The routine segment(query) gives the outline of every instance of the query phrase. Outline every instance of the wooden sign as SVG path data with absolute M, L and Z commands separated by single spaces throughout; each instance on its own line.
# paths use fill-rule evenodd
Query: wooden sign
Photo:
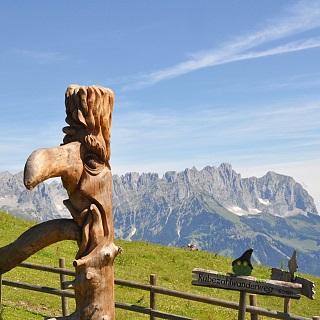
M 295 274 L 298 268 L 296 250 L 294 250 L 294 251 L 291 258 L 289 259 L 288 264 L 289 271 L 284 271 L 280 269 L 274 268 L 271 269 L 271 279 L 274 280 L 287 281 L 293 283 L 297 283 L 302 285 L 302 289 L 301 294 L 305 296 L 310 299 L 315 299 L 314 296 L 315 292 L 314 287 L 314 283 L 308 279 L 297 276 Z
M 294 283 L 281 281 L 271 280 L 264 280 L 249 276 L 237 276 L 233 274 L 225 274 L 210 270 L 196 268 L 192 270 L 193 278 L 192 285 L 205 286 L 209 287 L 220 288 L 230 290 L 242 291 L 257 294 L 274 296 L 286 298 L 296 299 L 300 299 L 301 289 L 302 291 L 302 285 L 298 283 Z
M 292 283 L 295 283 L 303 285 L 302 286 L 301 294 L 305 296 L 310 299 L 315 299 L 314 296 L 315 292 L 314 287 L 314 283 L 308 279 L 297 276 L 292 276 L 291 272 L 280 270 L 282 269 L 272 268 L 271 278 L 272 280 L 285 281 L 292 281 Z M 288 280 L 291 279 L 293 280 Z

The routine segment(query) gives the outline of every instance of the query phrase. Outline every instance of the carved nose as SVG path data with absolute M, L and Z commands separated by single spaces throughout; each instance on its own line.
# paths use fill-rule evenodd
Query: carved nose
M 44 163 L 48 163 L 49 149 L 40 149 L 35 151 L 31 154 L 27 160 L 24 170 L 24 183 L 27 189 L 28 189 L 32 190 L 36 185 L 44 180 L 43 177 L 48 175 L 47 169 Z
M 24 170 L 24 183 L 27 189 L 31 190 L 40 183 L 50 178 L 57 177 L 65 177 L 67 180 L 72 170 L 73 174 L 76 171 L 81 172 L 82 164 L 80 156 L 80 142 L 74 142 L 54 148 L 38 149 L 31 154 L 27 160 Z
M 25 180 L 24 183 L 25 187 L 29 190 L 33 190 L 34 188 L 33 184 L 31 180 Z

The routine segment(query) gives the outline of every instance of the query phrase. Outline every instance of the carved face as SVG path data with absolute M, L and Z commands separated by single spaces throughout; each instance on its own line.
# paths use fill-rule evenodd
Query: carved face
M 74 218 L 80 216 L 84 209 L 88 209 L 92 203 L 98 206 L 100 211 L 105 212 L 107 207 L 111 205 L 111 201 L 110 186 L 112 179 L 111 171 L 99 156 L 99 154 L 95 153 L 91 150 L 89 150 L 79 143 L 77 142 L 73 142 L 59 148 L 67 147 L 69 152 L 68 161 L 68 170 L 63 174 L 61 176 L 63 184 L 68 193 L 69 199 L 65 203 Z M 82 226 L 82 221 L 78 223 Z
M 86 213 L 92 204 L 96 205 L 101 213 L 104 225 L 112 223 L 110 218 L 111 212 L 111 189 L 112 177 L 109 163 L 110 157 L 110 138 L 111 116 L 113 105 L 113 94 L 111 90 L 96 86 L 90 87 L 82 87 L 74 85 L 67 88 L 66 97 L 66 110 L 67 116 L 66 121 L 69 126 L 63 128 L 65 135 L 63 144 L 58 148 L 36 150 L 28 159 L 25 168 L 25 184 L 27 188 L 31 189 L 39 183 L 51 177 L 61 177 L 64 186 L 68 193 L 69 199 L 64 202 L 71 214 L 79 226 L 83 225 Z
M 70 283 L 75 292 L 77 309 L 69 319 L 114 319 L 114 285 L 113 262 L 119 251 L 118 247 L 114 245 L 114 239 L 112 209 L 112 177 L 109 164 L 110 156 L 110 138 L 111 116 L 113 105 L 113 94 L 111 90 L 96 86 L 84 87 L 73 85 L 67 89 L 66 100 L 67 126 L 63 130 L 66 135 L 61 146 L 49 149 L 40 149 L 33 152 L 26 162 L 24 174 L 24 182 L 27 189 L 32 189 L 41 182 L 52 177 L 61 177 L 63 184 L 67 191 L 69 198 L 63 202 L 69 210 L 75 222 L 67 221 L 81 235 L 76 238 L 79 247 L 74 264 L 76 268 L 76 278 Z M 62 223 L 67 222 L 63 218 Z

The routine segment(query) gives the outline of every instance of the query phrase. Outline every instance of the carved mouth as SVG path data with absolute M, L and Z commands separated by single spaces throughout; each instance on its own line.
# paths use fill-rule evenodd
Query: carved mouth
M 79 211 L 75 209 L 70 200 L 71 199 L 67 199 L 63 201 L 64 204 L 69 211 L 72 217 L 75 221 L 78 226 L 81 227 L 82 227 L 85 221 L 89 208 L 87 208 L 83 209 L 79 214 Z
M 62 201 L 68 209 L 77 225 L 82 229 L 81 235 L 81 240 L 78 242 L 79 250 L 76 256 L 76 259 L 82 258 L 82 257 L 91 253 L 103 240 L 107 241 L 107 236 L 109 233 L 108 227 L 106 234 L 104 228 L 103 223 L 103 219 L 100 211 L 97 205 L 92 202 L 88 208 L 83 209 L 80 213 L 74 208 L 69 199 Z

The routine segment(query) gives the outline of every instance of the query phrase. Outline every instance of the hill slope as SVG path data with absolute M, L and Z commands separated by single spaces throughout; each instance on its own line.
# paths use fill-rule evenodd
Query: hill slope
M 197 267 L 225 272 L 231 272 L 231 259 L 225 258 L 219 255 L 201 251 L 189 251 L 136 241 L 117 241 L 115 242 L 123 248 L 123 254 L 119 255 L 115 261 L 115 277 L 147 284 L 150 274 L 157 274 L 157 285 L 166 288 L 187 292 L 201 294 L 224 300 L 239 301 L 239 292 L 195 286 L 191 286 L 191 270 Z M 61 302 L 59 297 L 41 293 L 28 291 L 3 286 L 3 319 L 14 320 L 18 318 L 28 320 L 39 320 L 46 316 L 61 316 Z M 157 309 L 163 311 L 182 315 L 202 320 L 220 320 L 237 318 L 237 311 L 195 302 L 190 302 L 166 296 L 158 295 L 157 302 Z M 58 267 L 58 257 L 66 257 L 67 269 L 73 269 L 72 264 L 76 251 L 76 244 L 71 241 L 64 241 L 48 247 L 28 259 L 29 262 Z M 16 268 L 3 275 L 5 279 L 38 284 L 45 286 L 59 287 L 59 275 L 50 275 L 46 273 L 29 269 Z M 24 231 L 30 227 L 32 223 L 16 219 L 9 215 L 0 212 L 0 247 L 5 245 L 14 240 Z M 115 292 L 115 300 L 142 306 L 149 306 L 149 294 L 143 291 L 116 285 Z M 316 315 L 320 315 L 320 305 L 316 294 L 316 300 L 310 300 L 303 296 L 298 300 L 291 300 L 291 313 L 311 318 Z M 258 307 L 277 310 L 281 312 L 283 308 L 283 299 L 274 297 L 258 296 Z M 116 309 L 116 320 L 139 319 L 146 319 L 145 315 Z M 253 276 L 262 279 L 268 279 L 270 275 L 270 269 L 263 266 L 254 264 Z M 320 285 L 320 278 L 312 276 L 307 276 L 310 280 L 314 281 L 316 290 Z M 69 311 L 74 310 L 74 305 L 70 299 L 69 304 Z

